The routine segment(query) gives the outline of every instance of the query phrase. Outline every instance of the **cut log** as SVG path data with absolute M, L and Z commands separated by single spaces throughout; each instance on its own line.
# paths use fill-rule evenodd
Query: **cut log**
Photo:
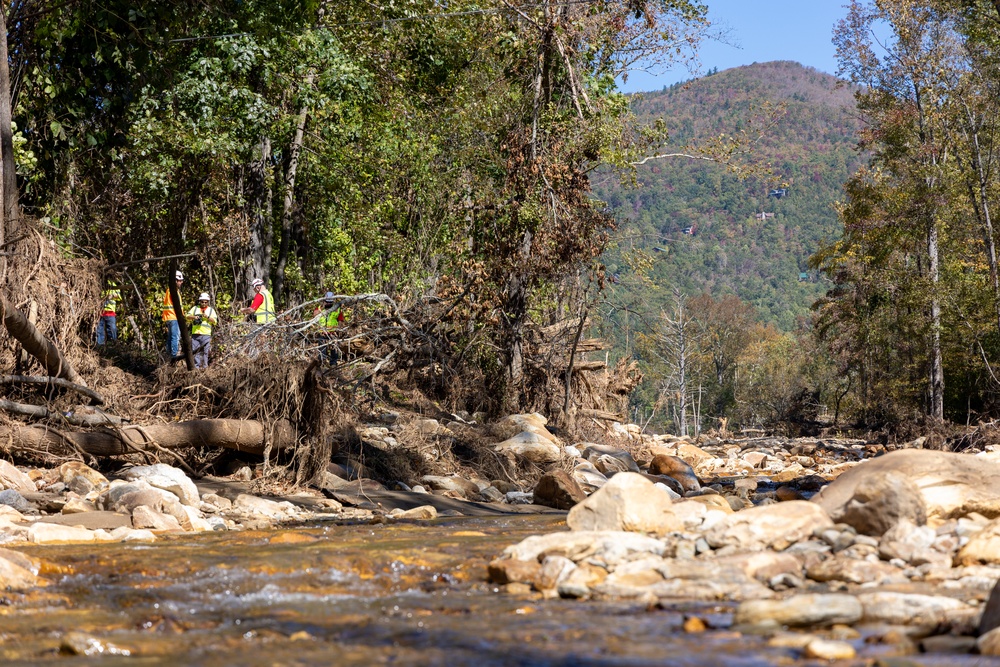
M 82 387 L 87 387 L 86 383 L 76 372 L 70 364 L 58 350 L 4 295 L 0 292 L 0 309 L 2 313 L 3 322 L 8 331 L 22 346 L 27 352 L 40 361 L 50 376 L 62 378 Z
M 39 426 L 18 426 L 0 427 L 0 452 L 8 454 L 24 451 L 52 454 L 72 454 L 79 450 L 94 456 L 111 456 L 143 451 L 156 451 L 160 448 L 169 449 L 203 446 L 226 448 L 263 456 L 266 444 L 270 444 L 273 452 L 296 444 L 295 431 L 289 422 L 282 420 L 271 427 L 256 420 L 206 419 L 144 426 L 133 425 L 124 427 L 116 431 L 104 430 L 81 432 L 59 432 Z

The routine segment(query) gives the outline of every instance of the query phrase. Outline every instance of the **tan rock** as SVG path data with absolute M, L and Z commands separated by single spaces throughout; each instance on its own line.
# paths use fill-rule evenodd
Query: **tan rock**
M 700 462 L 714 459 L 715 457 L 695 445 L 681 442 L 677 446 L 676 451 L 678 456 L 689 463 L 695 465 Z
M 55 524 L 39 522 L 31 525 L 28 529 L 27 534 L 28 541 L 38 544 L 95 542 L 95 532 L 79 526 L 66 526 Z
M 682 523 L 672 510 L 672 501 L 667 493 L 655 487 L 652 482 L 635 473 L 619 473 L 613 477 L 600 489 L 571 509 L 567 517 L 567 525 L 574 531 L 599 531 L 603 530 L 636 532 L 662 535 L 682 529 Z
M 853 595 L 827 594 L 807 594 L 794 596 L 781 600 L 752 600 L 741 603 L 734 616 L 734 624 L 772 624 L 795 627 L 828 626 L 838 623 L 853 624 L 863 617 L 863 606 Z
M 993 519 L 983 529 L 971 536 L 968 543 L 959 550 L 955 560 L 957 565 L 995 564 L 1000 563 L 1000 519 Z
M 536 560 L 522 560 L 511 558 L 504 558 L 491 561 L 488 566 L 488 574 L 490 582 L 502 585 L 513 583 L 526 583 L 533 584 L 540 574 L 541 564 Z
M 850 643 L 839 641 L 833 641 L 821 639 L 815 639 L 805 646 L 804 653 L 804 657 L 826 660 L 849 660 L 856 657 L 856 651 Z
M 0 548 L 0 590 L 23 591 L 40 585 L 37 575 L 39 570 L 38 562 L 18 552 Z

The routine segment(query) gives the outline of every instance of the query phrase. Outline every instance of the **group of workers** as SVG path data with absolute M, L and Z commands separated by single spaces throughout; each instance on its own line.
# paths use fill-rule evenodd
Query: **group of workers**
M 219 316 L 210 304 L 211 298 L 207 292 L 201 292 L 197 300 L 197 305 L 191 307 L 184 315 L 185 321 L 191 325 L 192 352 L 196 369 L 208 368 L 213 330 L 219 325 Z M 322 305 L 313 314 L 319 317 L 318 323 L 325 340 L 322 348 L 324 357 L 332 364 L 339 360 L 339 352 L 332 342 L 332 331 L 345 321 L 343 312 L 335 307 L 335 298 L 333 292 L 327 292 Z M 100 346 L 117 339 L 117 307 L 122 297 L 116 283 L 110 280 L 102 296 L 103 303 L 96 334 L 96 343 Z M 252 283 L 255 295 L 249 306 L 240 310 L 260 326 L 275 321 L 276 316 L 273 298 L 261 279 L 255 279 Z M 181 331 L 170 290 L 166 290 L 161 303 L 161 316 L 166 330 L 167 350 L 172 360 L 179 356 Z M 175 277 L 178 294 L 184 282 L 184 274 L 176 270 Z

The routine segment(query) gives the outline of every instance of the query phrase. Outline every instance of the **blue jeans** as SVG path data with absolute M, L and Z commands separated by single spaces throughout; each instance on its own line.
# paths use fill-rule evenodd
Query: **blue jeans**
M 96 344 L 99 346 L 104 345 L 107 340 L 113 341 L 117 339 L 116 315 L 105 316 L 102 315 L 99 319 L 96 334 Z
M 165 322 L 167 330 L 168 350 L 172 359 L 179 356 L 180 330 L 179 325 L 177 320 L 169 320 Z
M 196 368 L 203 369 L 207 368 L 209 363 L 209 357 L 211 350 L 211 335 L 203 334 L 192 334 L 192 351 Z

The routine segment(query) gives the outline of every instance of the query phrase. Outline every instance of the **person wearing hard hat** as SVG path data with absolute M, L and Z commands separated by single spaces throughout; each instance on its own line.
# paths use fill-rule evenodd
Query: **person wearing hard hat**
M 262 279 L 255 279 L 252 284 L 255 291 L 255 296 L 250 306 L 242 309 L 242 313 L 253 316 L 257 324 L 266 324 L 276 319 L 273 297 L 265 287 Z
M 168 350 L 172 359 L 176 359 L 179 355 L 180 337 L 180 330 L 174 306 L 169 289 L 167 289 L 163 297 L 161 310 L 162 320 L 166 326 L 166 330 L 168 343 Z M 175 271 L 175 278 L 179 295 L 184 280 L 182 271 Z
M 339 305 L 335 303 L 335 295 L 331 292 L 326 292 L 322 305 L 317 307 L 313 317 L 319 316 L 318 324 L 320 328 L 320 334 L 323 340 L 321 349 L 324 357 L 331 364 L 336 363 L 340 357 L 340 352 L 333 333 L 336 328 L 345 321 L 345 316 Z
M 118 303 L 121 299 L 121 295 L 116 282 L 112 280 L 108 280 L 106 289 L 102 293 L 103 304 L 97 327 L 96 336 L 96 345 L 103 346 L 106 341 L 115 341 L 117 338 L 117 329 L 116 320 Z
M 193 306 L 185 315 L 186 319 L 191 323 L 192 349 L 196 368 L 204 369 L 208 367 L 211 348 L 211 340 L 213 328 L 218 325 L 219 319 L 217 313 L 210 305 L 210 298 L 208 293 L 204 292 L 199 295 L 197 305 Z

